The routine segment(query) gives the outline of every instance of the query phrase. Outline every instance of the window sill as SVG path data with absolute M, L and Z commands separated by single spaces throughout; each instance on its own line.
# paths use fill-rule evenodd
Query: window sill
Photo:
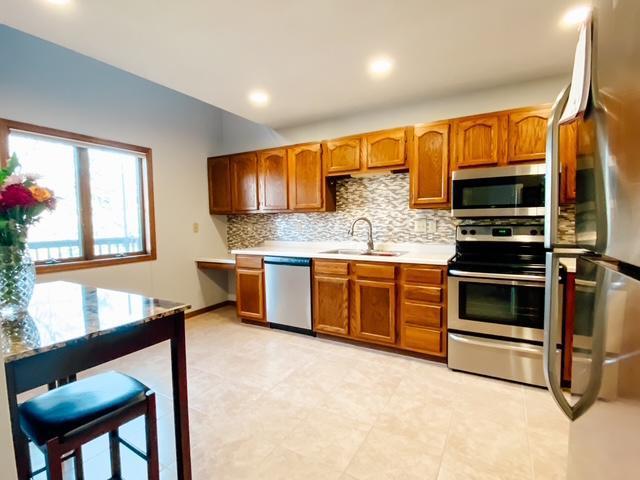
M 69 271 L 118 265 L 156 260 L 157 257 L 155 253 L 150 254 L 131 255 L 123 257 L 114 257 L 75 261 L 63 262 L 51 264 L 40 264 L 36 265 L 36 273 L 41 274 L 58 272 Z

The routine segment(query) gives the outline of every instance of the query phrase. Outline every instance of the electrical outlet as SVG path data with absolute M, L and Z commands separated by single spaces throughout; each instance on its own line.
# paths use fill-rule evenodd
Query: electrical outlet
M 199 233 L 199 224 L 198 222 L 194 222 L 192 226 L 193 233 Z
M 417 218 L 414 223 L 414 232 L 417 233 L 426 233 L 427 231 L 427 223 L 426 218 Z
M 433 220 L 429 222 L 428 221 L 428 225 L 426 229 L 426 233 L 428 233 L 433 234 L 437 232 L 437 220 Z

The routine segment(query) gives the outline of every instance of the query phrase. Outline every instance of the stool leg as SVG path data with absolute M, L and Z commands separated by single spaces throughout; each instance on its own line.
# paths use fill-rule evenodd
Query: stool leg
M 74 462 L 75 480 L 84 480 L 83 463 L 82 452 L 82 448 L 80 445 L 74 452 Z
M 118 429 L 117 429 L 110 432 L 109 433 L 110 459 L 111 459 L 111 473 L 113 478 L 120 478 L 121 476 L 120 444 L 119 437 Z
M 49 441 L 45 449 L 45 459 L 47 476 L 47 480 L 63 480 L 62 471 L 61 453 L 58 448 L 58 441 L 57 438 Z
M 159 480 L 159 470 L 158 447 L 157 425 L 155 395 L 152 391 L 147 394 L 147 411 L 145 415 L 146 435 L 146 444 L 147 462 L 148 480 Z

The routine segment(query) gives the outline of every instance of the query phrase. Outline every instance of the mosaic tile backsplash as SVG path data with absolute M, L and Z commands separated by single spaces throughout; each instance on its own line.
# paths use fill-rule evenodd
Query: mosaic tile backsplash
M 336 211 L 327 213 L 297 213 L 228 215 L 227 230 L 228 246 L 229 250 L 256 246 L 267 240 L 294 241 L 347 241 L 354 240 L 347 234 L 352 221 L 361 216 L 369 218 L 373 224 L 374 241 L 400 243 L 408 242 L 419 243 L 436 243 L 451 244 L 455 242 L 455 227 L 460 222 L 452 217 L 449 210 L 409 210 L 409 173 L 340 179 L 336 183 Z M 561 232 L 572 235 L 573 212 L 569 211 L 563 214 L 561 222 Z M 434 233 L 415 233 L 414 228 L 415 220 L 426 218 L 428 226 L 436 227 Z M 365 225 L 361 224 L 356 227 L 355 238 L 365 242 L 367 237 Z

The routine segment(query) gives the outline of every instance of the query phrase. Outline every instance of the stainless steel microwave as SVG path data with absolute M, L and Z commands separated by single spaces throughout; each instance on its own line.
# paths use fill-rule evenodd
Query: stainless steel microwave
M 454 171 L 452 175 L 452 215 L 458 218 L 479 217 L 540 217 L 545 215 L 545 164 L 533 164 L 498 167 L 478 168 Z

